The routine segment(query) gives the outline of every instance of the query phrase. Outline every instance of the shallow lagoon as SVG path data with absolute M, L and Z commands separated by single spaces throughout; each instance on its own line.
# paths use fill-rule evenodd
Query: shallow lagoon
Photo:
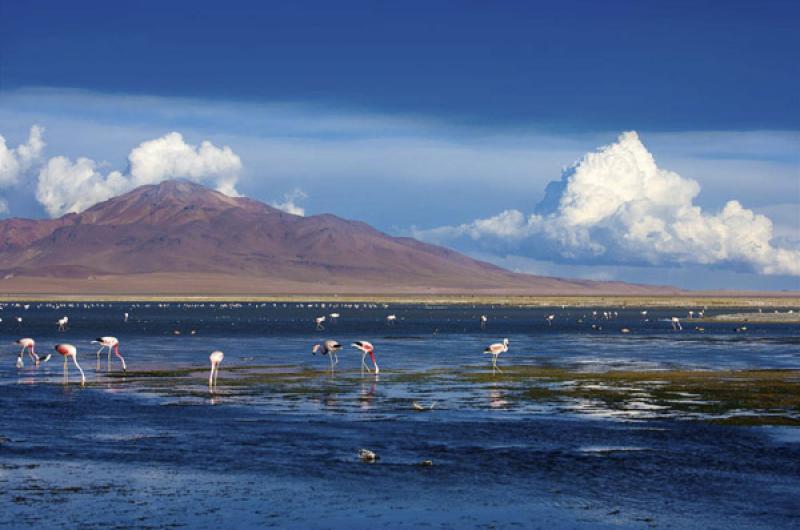
M 752 324 L 741 334 L 729 323 L 696 323 L 683 318 L 684 332 L 674 332 L 668 319 L 687 311 L 649 308 L 527 308 L 453 306 L 270 304 L 98 304 L 55 307 L 51 304 L 5 305 L 1 311 L 0 340 L 8 345 L 0 367 L 0 452 L 1 524 L 8 527 L 233 527 L 359 528 L 376 526 L 593 528 L 608 527 L 784 528 L 798 525 L 800 486 L 800 408 L 800 328 L 795 324 Z M 63 385 L 61 360 L 15 370 L 15 338 L 33 336 L 41 353 L 59 341 L 77 344 L 88 383 L 81 389 L 73 367 L 71 385 Z M 380 377 L 359 372 L 360 353 L 346 347 L 332 376 L 326 358 L 311 355 L 311 344 L 324 338 L 373 341 L 381 370 Z M 116 361 L 97 360 L 89 341 L 99 335 L 117 335 L 130 372 L 122 374 Z M 208 352 L 222 348 L 227 353 L 215 393 L 207 388 Z M 500 357 L 501 374 L 493 375 L 483 346 L 509 337 L 511 350 Z M 356 453 L 364 446 L 381 457 L 374 465 L 360 462 Z M 313 318 L 333 311 L 342 316 L 316 331 Z M 70 318 L 69 330 L 59 333 L 54 322 L 66 313 Z M 490 317 L 485 330 L 478 325 L 481 313 Z M 384 320 L 390 312 L 398 317 L 394 326 Z M 413 402 L 434 408 L 415 412 Z M 619 313 L 605 320 L 603 310 Z M 551 326 L 544 317 L 556 314 Z

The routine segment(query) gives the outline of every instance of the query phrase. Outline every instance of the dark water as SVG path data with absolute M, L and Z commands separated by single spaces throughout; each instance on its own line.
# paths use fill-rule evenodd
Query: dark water
M 499 380 L 467 381 L 460 374 L 487 370 L 489 359 L 480 352 L 489 343 L 508 337 L 512 348 L 500 357 L 500 366 L 544 366 L 583 371 L 678 369 L 800 368 L 800 331 L 797 325 L 751 324 L 745 333 L 734 332 L 735 325 L 683 321 L 684 331 L 674 332 L 668 319 L 687 311 L 649 309 L 645 320 L 637 307 L 588 309 L 413 306 L 329 306 L 267 303 L 235 305 L 119 304 L 55 307 L 49 304 L 5 305 L 0 312 L 0 342 L 7 344 L 0 368 L 0 525 L 7 527 L 251 528 L 272 526 L 298 528 L 435 527 L 601 528 L 616 527 L 719 528 L 800 528 L 800 428 L 719 425 L 651 405 L 645 397 L 613 411 L 595 402 L 548 403 L 514 398 L 517 383 Z M 81 389 L 73 367 L 69 386 L 63 384 L 61 359 L 17 370 L 15 339 L 34 336 L 39 352 L 49 352 L 57 341 L 76 344 L 88 384 Z M 343 350 L 334 378 L 327 374 L 328 359 L 310 355 L 311 344 L 324 338 L 373 341 L 382 374 L 361 376 L 359 353 L 352 349 Z M 105 356 L 98 362 L 89 341 L 100 334 L 118 336 L 131 373 L 128 377 L 108 376 Z M 216 393 L 207 388 L 208 353 L 221 348 L 226 355 Z M 135 371 L 193 368 L 198 371 L 166 377 L 137 376 Z M 316 331 L 313 317 L 333 312 L 342 316 Z M 373 465 L 357 458 L 359 448 L 371 448 L 381 459 Z M 54 321 L 68 314 L 70 327 L 59 333 Z M 435 406 L 432 411 L 414 412 L 412 402 Z M 237 384 L 241 377 L 262 377 L 260 384 Z M 481 313 L 490 316 L 485 330 L 477 322 Z M 396 325 L 386 325 L 386 315 L 397 314 Z M 619 313 L 605 320 L 603 310 Z M 551 326 L 544 317 L 556 314 Z

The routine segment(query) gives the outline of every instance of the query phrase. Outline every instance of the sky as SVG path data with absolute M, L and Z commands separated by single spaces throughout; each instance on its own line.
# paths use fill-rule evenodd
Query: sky
M 667 284 L 699 289 L 800 289 L 800 35 L 800 6 L 795 2 L 256 2 L 16 2 L 0 0 L 0 193 L 3 216 L 50 217 L 77 210 L 137 185 L 184 176 L 232 194 L 244 194 L 304 216 L 327 212 L 362 220 L 393 235 L 412 235 L 524 273 Z

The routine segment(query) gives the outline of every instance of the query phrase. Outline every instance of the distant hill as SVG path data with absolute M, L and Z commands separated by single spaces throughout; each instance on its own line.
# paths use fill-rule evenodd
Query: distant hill
M 423 294 L 427 293 L 480 294 L 552 294 L 575 295 L 614 294 L 677 294 L 679 289 L 612 282 L 579 281 L 514 273 L 439 246 L 426 244 L 410 238 L 389 236 L 362 222 L 350 221 L 328 214 L 303 217 L 288 214 L 263 203 L 243 197 L 230 197 L 192 182 L 177 180 L 142 187 L 98 204 L 81 213 L 50 220 L 8 219 L 0 222 L 0 290 L 5 293 L 212 294 L 289 294 L 293 293 L 346 294 Z

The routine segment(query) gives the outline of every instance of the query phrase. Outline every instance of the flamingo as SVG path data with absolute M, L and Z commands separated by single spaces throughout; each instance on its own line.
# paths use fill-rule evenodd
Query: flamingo
M 490 354 L 494 357 L 492 358 L 493 374 L 496 371 L 503 372 L 497 366 L 497 360 L 500 354 L 508 351 L 509 342 L 508 338 L 504 338 L 502 343 L 496 343 L 492 344 L 485 349 L 483 353 Z
M 340 314 L 335 312 L 334 313 L 330 313 L 328 316 L 333 324 L 334 323 L 335 323 L 340 316 Z
M 326 319 L 325 315 L 315 318 L 316 328 L 318 330 L 324 330 L 325 328 L 323 325 Z
M 108 348 L 108 366 L 110 367 L 112 348 L 114 353 L 120 360 L 122 364 L 123 371 L 127 371 L 125 361 L 119 350 L 119 341 L 116 337 L 108 336 L 103 337 L 99 337 L 90 342 L 93 344 L 100 344 L 101 346 L 97 353 L 98 364 L 99 362 L 99 356 L 103 349 Z
M 480 315 L 480 325 L 481 329 L 485 329 L 488 321 L 488 317 L 485 315 Z
M 678 317 L 671 317 L 671 321 L 674 332 L 675 331 L 683 330 L 681 325 L 680 320 Z
M 211 365 L 211 369 L 209 377 L 209 387 L 212 387 L 216 385 L 219 371 L 219 366 L 224 358 L 224 352 L 217 350 L 211 353 L 209 358 Z
M 386 321 L 387 325 L 394 325 L 397 319 L 397 317 L 395 314 L 391 314 L 386 317 Z
M 68 357 L 71 357 L 73 362 L 81 375 L 81 385 L 85 385 L 85 376 L 83 371 L 77 361 L 77 350 L 75 346 L 71 344 L 57 344 L 53 349 L 64 357 L 64 376 L 66 381 L 68 378 Z
M 351 344 L 353 346 L 361 351 L 362 353 L 361 363 L 362 373 L 363 374 L 365 367 L 369 373 L 370 369 L 365 362 L 366 355 L 369 355 L 374 365 L 375 372 L 376 376 L 379 372 L 379 367 L 378 367 L 374 353 L 374 349 L 373 345 L 369 342 L 365 341 L 357 341 Z
M 329 355 L 332 373 L 335 365 L 338 364 L 338 357 L 337 353 L 342 347 L 340 343 L 334 340 L 326 340 L 321 343 L 315 344 L 312 348 L 312 353 L 315 354 L 319 353 L 322 355 Z
M 66 316 L 63 317 L 57 320 L 58 327 L 58 331 L 65 331 L 69 320 L 70 319 Z
M 555 316 L 554 314 L 550 314 L 545 317 L 548 322 L 548 326 L 552 326 L 552 323 L 555 318 Z
M 40 358 L 35 352 L 35 341 L 31 338 L 21 338 L 16 341 L 16 344 L 21 345 L 22 348 L 18 356 L 16 364 L 17 368 L 21 368 L 24 366 L 23 357 L 27 349 L 28 353 L 34 361 L 37 367 L 41 361 L 47 362 L 51 357 L 51 355 L 47 355 L 44 359 Z

